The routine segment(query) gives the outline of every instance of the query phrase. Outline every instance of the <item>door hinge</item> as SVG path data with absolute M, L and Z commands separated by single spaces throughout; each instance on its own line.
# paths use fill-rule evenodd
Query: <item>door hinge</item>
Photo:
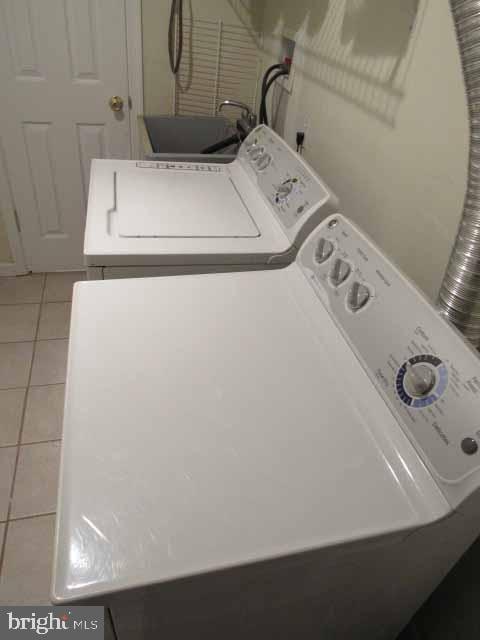
M 128 96 L 128 102 L 129 110 L 132 110 L 133 106 L 133 104 L 131 96 Z
M 22 232 L 19 218 L 17 210 L 15 208 L 14 213 L 14 215 L 17 228 L 18 232 L 20 233 Z

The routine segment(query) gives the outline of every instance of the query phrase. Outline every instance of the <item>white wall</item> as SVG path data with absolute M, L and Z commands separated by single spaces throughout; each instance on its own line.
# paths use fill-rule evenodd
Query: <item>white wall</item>
M 276 126 L 293 145 L 296 130 L 307 124 L 305 157 L 323 176 L 340 198 L 345 213 L 359 223 L 374 239 L 429 296 L 436 297 L 459 220 L 465 191 L 468 144 L 468 124 L 463 82 L 448 0 L 420 0 L 415 28 L 410 36 L 409 27 L 416 0 L 329 0 L 266 0 L 265 21 L 267 61 L 278 53 L 281 32 L 297 37 L 296 64 L 293 95 L 281 95 Z
M 143 53 L 144 73 L 144 109 L 146 114 L 167 114 L 172 113 L 173 101 L 173 77 L 170 70 L 168 52 L 168 30 L 171 0 L 142 0 Z M 185 18 L 222 20 L 227 23 L 236 24 L 244 24 L 260 28 L 263 16 L 262 12 L 263 0 L 184 0 L 184 14 Z

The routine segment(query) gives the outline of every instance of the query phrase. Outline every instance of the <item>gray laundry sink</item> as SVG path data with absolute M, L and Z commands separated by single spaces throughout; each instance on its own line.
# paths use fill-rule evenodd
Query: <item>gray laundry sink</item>
M 187 154 L 191 160 L 196 160 L 196 154 L 200 154 L 203 149 L 226 138 L 235 132 L 234 126 L 226 119 L 222 117 L 206 116 L 146 116 L 139 116 L 138 124 L 144 155 L 147 159 L 158 157 L 158 154 L 166 154 L 173 157 L 177 154 Z M 227 162 L 232 160 L 237 151 L 238 145 L 233 145 L 215 154 L 205 156 L 202 160 L 207 161 L 214 156 L 216 162 Z

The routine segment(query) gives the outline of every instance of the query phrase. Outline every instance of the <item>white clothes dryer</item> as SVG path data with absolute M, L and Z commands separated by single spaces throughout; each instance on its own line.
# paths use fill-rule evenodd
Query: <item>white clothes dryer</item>
M 293 261 L 302 242 L 321 220 L 339 209 L 336 197 L 306 162 L 269 128 L 263 125 L 256 128 L 244 142 L 236 159 L 230 164 L 192 162 L 92 160 L 84 251 L 89 279 L 99 279 L 275 268 L 283 266 Z

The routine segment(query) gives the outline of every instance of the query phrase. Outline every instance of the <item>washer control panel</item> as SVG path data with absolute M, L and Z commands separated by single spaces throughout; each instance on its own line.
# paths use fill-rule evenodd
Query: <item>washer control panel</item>
M 326 219 L 310 236 L 298 254 L 297 261 L 311 284 L 397 417 L 404 430 L 429 466 L 445 483 L 456 483 L 480 468 L 480 357 L 440 315 L 437 311 L 364 234 L 341 215 Z
M 336 210 L 337 203 L 335 197 L 312 169 L 287 145 L 285 141 L 263 124 L 251 132 L 240 148 L 238 157 L 268 201 L 277 218 L 285 229 L 292 229 L 298 224 L 303 224 L 308 217 L 322 209 L 322 219 Z
M 221 173 L 223 169 L 222 165 L 215 164 L 201 163 L 178 162 L 160 161 L 136 161 L 136 168 L 153 169 L 168 171 L 195 172 L 198 173 Z

